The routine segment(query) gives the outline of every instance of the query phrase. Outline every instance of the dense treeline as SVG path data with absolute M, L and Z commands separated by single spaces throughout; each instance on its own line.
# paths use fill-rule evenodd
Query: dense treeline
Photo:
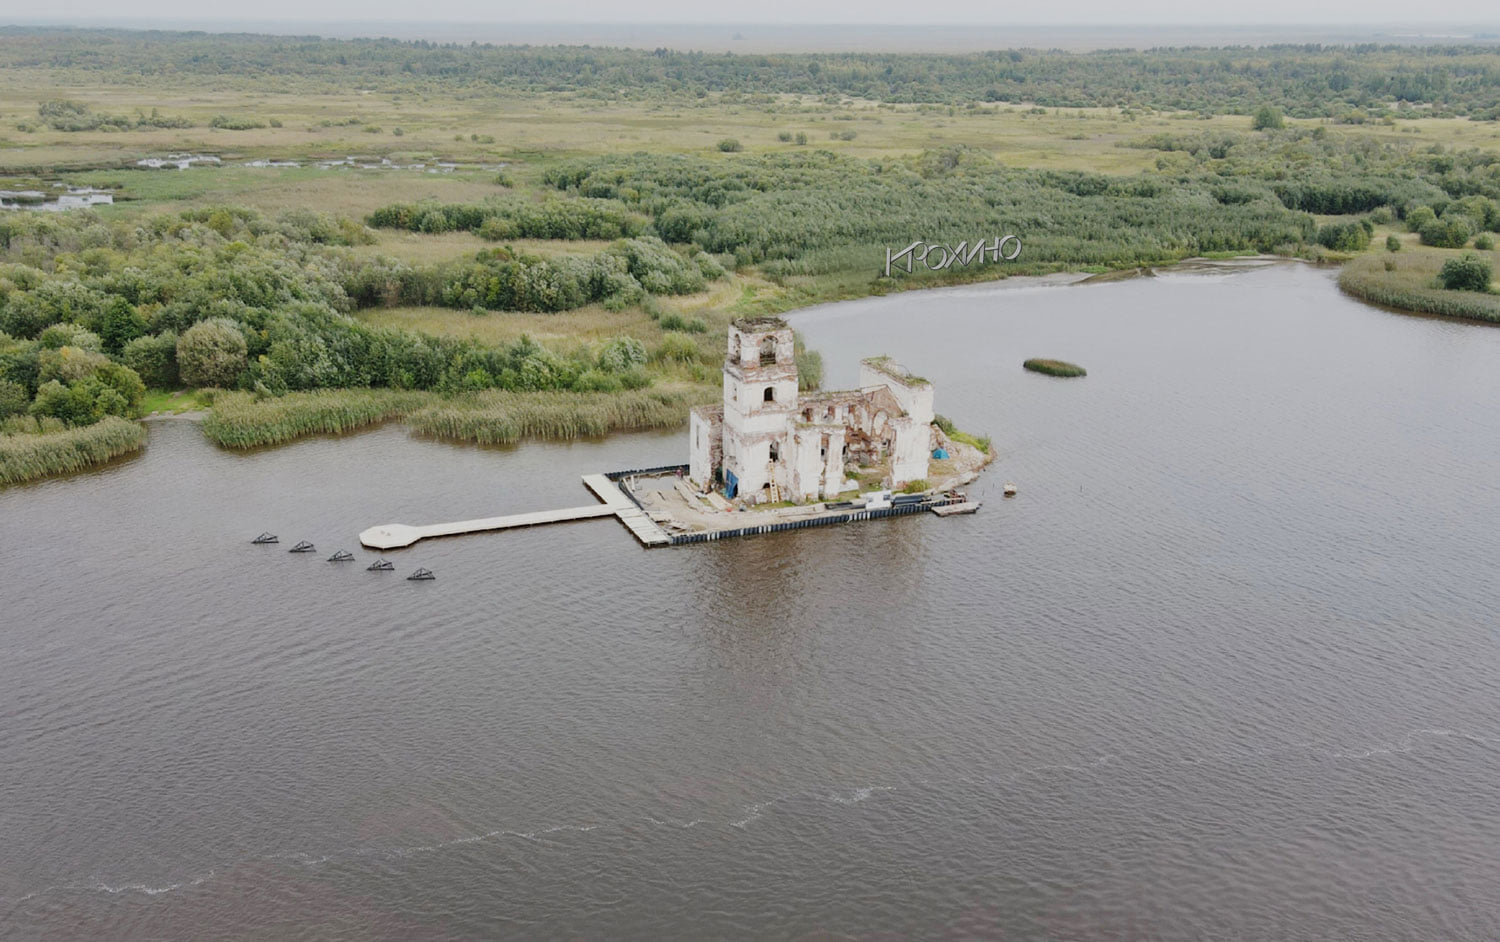
M 549 172 L 546 180 L 555 187 L 601 199 L 616 199 L 651 216 L 656 233 L 669 242 L 689 242 L 706 252 L 732 254 L 738 264 L 760 264 L 771 274 L 815 273 L 851 263 L 875 268 L 883 258 L 880 246 L 902 247 L 915 239 L 955 243 L 1015 233 L 1023 242 L 1027 262 L 1077 266 L 1136 264 L 1208 252 L 1295 247 L 1312 240 L 1312 219 L 1287 209 L 1264 186 L 1254 199 L 1225 204 L 1216 198 L 1211 183 L 1197 178 L 1113 177 L 1095 174 L 1003 168 L 979 151 L 955 149 L 904 159 L 862 162 L 825 153 L 735 157 L 723 161 L 685 156 L 638 155 L 587 159 L 564 164 Z
M 460 230 L 473 232 L 487 239 L 498 241 L 519 238 L 561 240 L 610 240 L 639 235 L 644 229 L 645 220 L 612 202 L 584 198 L 569 200 L 552 199 L 540 204 L 522 200 L 496 201 L 478 204 L 394 204 L 375 211 L 368 220 L 370 226 L 428 233 L 437 233 Z
M 644 300 L 647 295 L 681 295 L 703 290 L 707 280 L 722 278 L 726 271 L 716 260 L 701 252 L 687 260 L 654 237 L 621 240 L 594 255 L 544 258 L 500 248 L 476 253 L 471 259 L 420 268 L 387 259 L 345 260 L 343 286 L 360 307 L 397 304 L 436 305 L 480 311 L 499 310 L 552 313 L 600 302 L 613 311 Z
M 901 246 L 916 238 L 951 243 L 1013 232 L 1023 241 L 1026 262 L 1065 266 L 1130 265 L 1217 251 L 1295 251 L 1315 241 L 1344 252 L 1364 247 L 1370 234 L 1369 220 L 1317 227 L 1309 215 L 1385 214 L 1386 219 L 1414 214 L 1413 232 L 1431 217 L 1448 228 L 1431 228 L 1424 240 L 1467 237 L 1500 223 L 1500 157 L 1486 152 L 1351 138 L 1315 128 L 1264 132 L 1158 135 L 1126 145 L 1161 151 L 1157 172 L 1127 177 L 1002 167 L 981 151 L 951 148 L 898 159 L 862 161 L 825 152 L 707 157 L 638 154 L 580 159 L 555 165 L 543 177 L 548 186 L 598 202 L 614 200 L 649 217 L 654 231 L 668 242 L 691 243 L 705 252 L 733 254 L 738 264 L 759 264 L 770 274 L 816 273 L 883 259 L 879 246 Z
M 78 70 L 101 80 L 139 82 L 187 76 L 215 83 L 254 81 L 280 89 L 313 79 L 394 89 L 468 84 L 533 91 L 573 91 L 600 96 L 798 95 L 852 97 L 907 103 L 1029 102 L 1049 107 L 1084 106 L 1148 107 L 1248 114 L 1270 102 L 1292 117 L 1378 116 L 1399 105 L 1424 105 L 1431 112 L 1495 119 L 1500 116 L 1500 66 L 1492 49 L 1484 46 L 1305 45 L 1088 52 L 1013 50 L 966 54 L 839 53 L 746 55 L 576 47 L 543 47 L 189 33 L 10 28 L 0 31 L 0 68 Z

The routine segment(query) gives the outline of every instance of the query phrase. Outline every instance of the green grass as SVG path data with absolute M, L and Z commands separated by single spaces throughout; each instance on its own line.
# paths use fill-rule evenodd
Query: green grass
M 1364 255 L 1347 262 L 1339 276 L 1339 286 L 1347 293 L 1362 300 L 1405 311 L 1494 322 L 1500 322 L 1500 295 L 1493 290 L 1487 294 L 1469 291 L 1448 290 L 1438 286 L 1436 278 L 1445 260 L 1461 256 L 1465 250 L 1443 250 L 1409 244 L 1399 253 L 1378 252 Z M 1477 253 L 1500 264 L 1500 253 L 1491 251 Z
M 94 425 L 51 432 L 0 434 L 0 485 L 7 485 L 54 475 L 76 472 L 140 450 L 145 445 L 147 433 L 139 423 L 109 415 Z
M 378 389 L 342 389 L 292 393 L 279 397 L 258 398 L 250 393 L 238 392 L 222 393 L 215 397 L 211 411 L 202 424 L 203 432 L 215 443 L 228 448 L 248 448 L 282 443 L 313 434 L 338 434 L 366 427 L 403 415 L 429 402 L 429 394 Z
M 1023 367 L 1028 370 L 1052 376 L 1068 378 L 1086 376 L 1086 370 L 1082 367 L 1062 360 L 1040 358 L 1034 358 L 1023 361 Z
M 278 444 L 315 434 L 337 434 L 354 431 L 394 419 L 404 419 L 416 433 L 442 439 L 489 444 L 513 443 L 526 437 L 560 439 L 602 435 L 619 430 L 672 427 L 685 423 L 689 407 L 712 398 L 712 388 L 689 386 L 669 389 L 603 393 L 485 391 L 446 398 L 436 393 L 370 389 L 320 390 L 260 398 L 245 392 L 220 393 L 203 423 L 204 433 L 215 443 L 228 448 L 248 448 Z
M 213 394 L 206 391 L 193 389 L 181 390 L 150 389 L 142 402 L 142 414 L 177 414 L 200 411 L 209 407 L 213 400 Z
M 490 390 L 431 405 L 407 417 L 415 432 L 439 438 L 489 444 L 511 443 L 527 437 L 561 439 L 604 435 L 612 431 L 673 427 L 686 423 L 689 406 L 705 400 L 706 391 L 636 391 L 613 394 L 585 393 L 533 393 Z
M 934 422 L 950 440 L 970 445 L 986 455 L 992 454 L 992 442 L 989 436 L 978 436 L 959 430 L 951 420 L 941 415 L 934 416 Z

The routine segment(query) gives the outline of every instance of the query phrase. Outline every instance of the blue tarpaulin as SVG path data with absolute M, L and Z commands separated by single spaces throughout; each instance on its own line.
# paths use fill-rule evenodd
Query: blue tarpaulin
M 726 483 L 724 494 L 727 499 L 732 499 L 737 496 L 738 482 L 737 476 L 733 472 L 726 469 L 724 472 Z
M 942 448 L 938 448 L 933 451 L 932 456 L 935 459 L 942 460 L 950 458 L 949 452 Z

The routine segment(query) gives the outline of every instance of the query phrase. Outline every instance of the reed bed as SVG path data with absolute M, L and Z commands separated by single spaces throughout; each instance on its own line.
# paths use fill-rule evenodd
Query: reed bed
M 280 397 L 258 398 L 249 392 L 220 393 L 202 424 L 203 431 L 215 443 L 227 448 L 248 448 L 282 443 L 313 434 L 336 434 L 366 427 L 404 415 L 430 402 L 430 394 L 383 389 L 343 389 L 289 393 Z
M 53 475 L 76 472 L 140 450 L 146 444 L 147 432 L 141 424 L 115 416 L 108 416 L 96 424 L 52 432 L 0 434 L 0 485 L 14 484 Z
M 408 417 L 408 422 L 416 432 L 439 438 L 489 444 L 513 443 L 527 437 L 561 439 L 602 435 L 612 431 L 671 427 L 685 423 L 689 406 L 698 399 L 686 391 L 639 391 L 619 393 L 521 392 L 492 390 L 465 396 L 417 411 Z
M 1413 250 L 1394 255 L 1390 254 L 1362 256 L 1347 263 L 1339 277 L 1340 289 L 1356 298 L 1400 310 L 1500 323 L 1500 294 L 1450 290 L 1436 286 L 1436 279 L 1444 259 L 1455 257 L 1457 253 L 1435 250 Z M 1497 258 L 1497 253 L 1491 252 L 1486 254 L 1491 258 Z
M 1053 359 L 1034 358 L 1023 361 L 1023 367 L 1027 370 L 1057 377 L 1079 377 L 1087 375 L 1084 368 L 1075 364 Z

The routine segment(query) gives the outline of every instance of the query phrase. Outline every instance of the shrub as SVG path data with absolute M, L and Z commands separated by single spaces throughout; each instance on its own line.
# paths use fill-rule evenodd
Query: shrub
M 669 331 L 682 331 L 692 333 L 705 333 L 708 329 L 708 324 L 700 317 L 685 317 L 673 311 L 662 315 L 658 322 L 661 329 Z
M 824 373 L 824 363 L 820 351 L 806 349 L 801 345 L 799 336 L 798 342 L 794 350 L 794 361 L 798 371 L 799 390 L 806 391 L 818 389 L 822 385 Z
M 1487 233 L 1477 236 L 1474 243 L 1474 248 L 1485 251 L 1493 250 L 1494 246 L 1494 241 L 1492 236 Z
M 599 369 L 609 373 L 619 373 L 647 362 L 647 354 L 644 344 L 638 339 L 627 336 L 621 336 L 612 339 L 606 343 L 598 358 Z
M 1409 232 L 1419 233 L 1423 227 L 1436 220 L 1436 213 L 1430 206 L 1420 205 L 1409 210 L 1404 218 Z
M 741 144 L 737 139 L 729 138 L 718 141 L 717 148 L 719 151 L 729 153 L 741 151 L 743 149 Z
M 97 353 L 102 351 L 102 340 L 98 335 L 78 325 L 69 323 L 61 323 L 45 328 L 38 337 L 38 342 L 43 349 L 56 350 L 66 347 Z
M 1394 234 L 1387 235 L 1385 245 L 1388 252 L 1399 252 L 1402 248 L 1401 240 Z
M 0 379 L 0 419 L 26 412 L 31 402 L 29 392 L 25 386 L 9 380 Z
M 94 424 L 108 415 L 123 416 L 129 411 L 129 403 L 120 393 L 94 377 L 87 378 L 65 385 L 56 380 L 47 381 L 40 388 L 29 410 L 32 415 L 40 417 L 47 416 L 59 419 L 68 426 L 82 426 Z
M 1257 109 L 1253 117 L 1252 124 L 1253 130 L 1280 129 L 1284 127 L 1283 115 L 1280 110 L 1274 106 L 1267 104 Z
M 1445 261 L 1439 274 L 1439 280 L 1443 288 L 1450 290 L 1489 292 L 1493 274 L 1492 265 L 1490 261 L 1472 253 L 1466 253 L 1458 258 L 1451 258 Z
M 653 354 L 654 359 L 661 361 L 689 363 L 697 360 L 699 353 L 697 345 L 693 340 L 679 333 L 675 333 L 666 335 Z
M 38 356 L 38 382 L 57 380 L 65 384 L 77 381 L 92 375 L 110 361 L 102 354 L 71 346 L 65 346 L 57 349 L 40 349 Z
M 230 130 L 246 130 L 257 129 L 266 127 L 265 122 L 249 117 L 220 114 L 212 118 L 209 125 L 212 128 Z
M 1370 232 L 1358 222 L 1330 223 L 1320 228 L 1317 235 L 1318 243 L 1334 251 L 1349 252 L 1360 251 L 1368 246 L 1370 239 Z
M 927 479 L 917 479 L 909 482 L 901 488 L 901 493 L 906 494 L 915 494 L 924 492 L 930 489 L 930 484 Z
M 1030 371 L 1037 372 L 1056 377 L 1080 377 L 1086 375 L 1086 370 L 1080 366 L 1060 360 L 1040 358 L 1033 358 L 1023 362 L 1024 368 Z
M 197 323 L 184 332 L 178 341 L 176 355 L 182 382 L 192 386 L 230 386 L 245 368 L 247 347 L 244 335 L 234 322 L 223 318 L 214 318 Z
M 1423 244 L 1444 248 L 1463 248 L 1472 234 L 1468 220 L 1462 216 L 1454 216 L 1441 219 L 1436 219 L 1424 225 L 1420 231 L 1420 239 Z

